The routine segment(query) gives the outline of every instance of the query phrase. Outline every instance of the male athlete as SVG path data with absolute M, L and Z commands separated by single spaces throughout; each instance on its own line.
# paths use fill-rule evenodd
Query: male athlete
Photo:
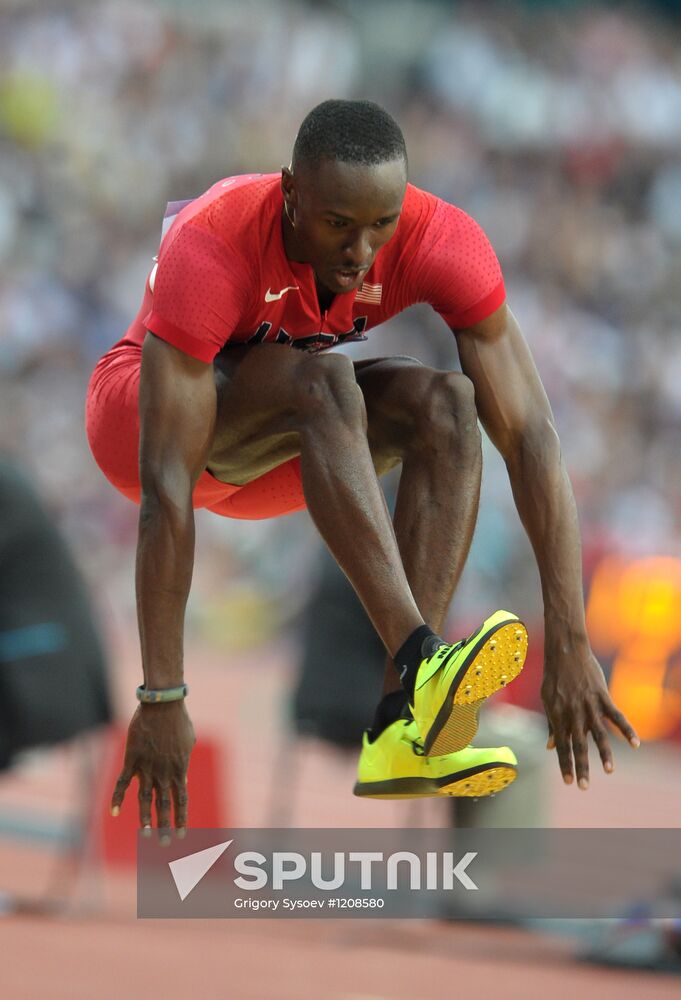
M 532 544 L 540 572 L 545 612 L 545 672 L 542 694 L 564 781 L 588 787 L 587 733 L 591 733 L 607 773 L 613 769 L 606 719 L 636 747 L 639 739 L 612 701 L 586 636 L 577 514 L 549 404 L 524 339 L 508 306 L 499 263 L 482 229 L 463 211 L 407 183 L 407 155 L 401 130 L 386 112 L 369 101 L 331 101 L 320 104 L 303 120 L 289 167 L 279 174 L 227 177 L 194 201 L 170 206 L 156 265 L 149 276 L 141 309 L 125 336 L 97 365 L 88 393 L 88 435 L 95 458 L 113 485 L 140 505 L 136 579 L 144 684 L 137 690 L 140 705 L 129 726 L 125 762 L 111 801 L 116 815 L 133 775 L 139 778 L 140 822 L 150 827 L 154 796 L 159 827 L 180 827 L 187 822 L 186 770 L 195 735 L 184 703 L 183 618 L 192 574 L 195 506 L 236 518 L 272 517 L 307 507 L 320 534 L 356 590 L 390 657 L 384 694 L 362 748 L 356 794 L 373 796 L 483 794 L 506 785 L 515 775 L 515 759 L 509 748 L 470 748 L 481 701 L 517 676 L 524 661 L 527 635 L 515 614 L 497 611 L 470 637 L 452 647 L 437 636 L 469 550 L 479 498 L 481 456 L 478 416 L 506 461 L 517 508 Z M 412 359 L 397 357 L 355 362 L 325 349 L 353 340 L 417 301 L 430 303 L 456 335 L 463 374 L 433 370 Z M 377 477 L 400 462 L 403 470 L 392 524 Z

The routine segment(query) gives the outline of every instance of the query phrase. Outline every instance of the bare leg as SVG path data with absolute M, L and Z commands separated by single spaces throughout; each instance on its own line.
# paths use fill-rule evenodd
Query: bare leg
M 216 363 L 216 381 L 218 389 L 218 415 L 216 437 L 208 468 L 221 480 L 233 483 L 246 483 L 293 456 L 300 453 L 304 493 L 312 517 L 324 541 L 351 582 L 391 657 L 415 629 L 424 623 L 408 584 L 392 523 L 376 475 L 367 438 L 366 411 L 350 360 L 342 355 L 306 356 L 279 345 L 263 345 L 225 352 Z
M 310 515 L 337 562 L 349 578 L 390 654 L 394 655 L 407 638 L 423 621 L 409 587 L 383 493 L 378 483 L 366 435 L 366 413 L 361 393 L 357 388 L 351 363 L 342 356 L 333 356 L 328 359 L 340 362 L 345 370 L 330 390 L 332 403 L 325 399 L 315 399 L 312 403 L 315 419 L 305 421 L 300 427 L 300 450 L 303 487 Z
M 434 630 L 441 630 L 455 588 L 458 583 L 470 548 L 478 509 L 482 461 L 472 383 L 462 375 L 435 371 L 409 359 L 396 358 L 358 364 L 356 376 L 367 402 L 369 443 L 379 472 L 401 460 L 402 469 L 393 524 L 409 585 L 422 615 Z M 384 693 L 398 689 L 400 683 L 390 657 L 386 665 Z

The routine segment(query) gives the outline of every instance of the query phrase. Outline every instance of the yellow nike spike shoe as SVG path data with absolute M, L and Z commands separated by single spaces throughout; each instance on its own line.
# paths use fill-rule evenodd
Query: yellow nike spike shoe
M 442 645 L 429 657 L 423 660 L 416 675 L 412 712 L 422 739 L 425 753 L 429 756 L 439 756 L 459 751 L 470 744 L 477 731 L 479 708 L 484 700 L 516 678 L 523 668 L 529 640 L 525 626 L 513 613 L 500 610 L 485 620 L 471 636 L 453 645 Z
M 359 761 L 357 782 L 354 787 L 354 795 L 382 799 L 396 799 L 443 796 L 483 797 L 501 791 L 515 779 L 517 771 L 517 759 L 509 747 L 489 748 L 468 747 L 458 752 L 442 756 L 426 758 L 414 719 L 393 722 L 372 743 L 365 732 Z

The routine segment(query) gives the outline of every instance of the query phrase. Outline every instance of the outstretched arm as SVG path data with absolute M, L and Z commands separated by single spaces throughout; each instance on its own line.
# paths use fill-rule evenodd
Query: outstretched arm
M 587 788 L 589 775 L 587 737 L 591 732 L 606 771 L 612 771 L 613 761 L 605 722 L 606 718 L 636 747 L 639 741 L 633 729 L 611 700 L 602 671 L 593 654 L 586 632 L 583 593 L 580 537 L 576 507 L 551 409 L 528 347 L 509 307 L 505 304 L 489 318 L 466 330 L 455 332 L 463 371 L 474 382 L 478 414 L 489 436 L 505 460 L 517 509 L 535 553 L 541 580 L 545 615 L 545 666 L 542 694 L 550 729 L 550 746 L 555 745 L 565 783 L 573 783 L 575 769 L 580 788 Z
M 142 489 L 136 567 L 137 605 L 145 688 L 150 689 L 172 688 L 183 684 L 183 640 L 185 607 L 191 582 L 194 553 L 194 522 L 192 499 L 193 486 L 207 463 L 216 417 L 216 394 L 212 364 L 201 363 L 149 333 L 144 341 L 140 388 L 140 476 Z M 195 735 L 183 701 L 139 705 L 129 728 L 124 765 L 113 794 L 112 807 L 115 814 L 134 775 L 139 779 L 140 823 L 150 827 L 153 795 L 160 828 L 169 828 L 171 797 L 174 804 L 176 827 L 186 826 L 186 771 Z

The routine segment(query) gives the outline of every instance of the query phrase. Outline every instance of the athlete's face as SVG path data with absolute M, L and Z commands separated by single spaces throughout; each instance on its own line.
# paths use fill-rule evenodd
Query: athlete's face
M 374 166 L 369 166 L 326 160 L 314 168 L 303 166 L 296 169 L 295 175 L 285 168 L 282 172 L 282 185 L 287 211 L 284 221 L 285 247 L 290 259 L 310 263 L 319 283 L 334 294 L 348 293 L 360 286 L 376 255 L 395 233 L 406 189 L 406 164 L 401 158 Z

